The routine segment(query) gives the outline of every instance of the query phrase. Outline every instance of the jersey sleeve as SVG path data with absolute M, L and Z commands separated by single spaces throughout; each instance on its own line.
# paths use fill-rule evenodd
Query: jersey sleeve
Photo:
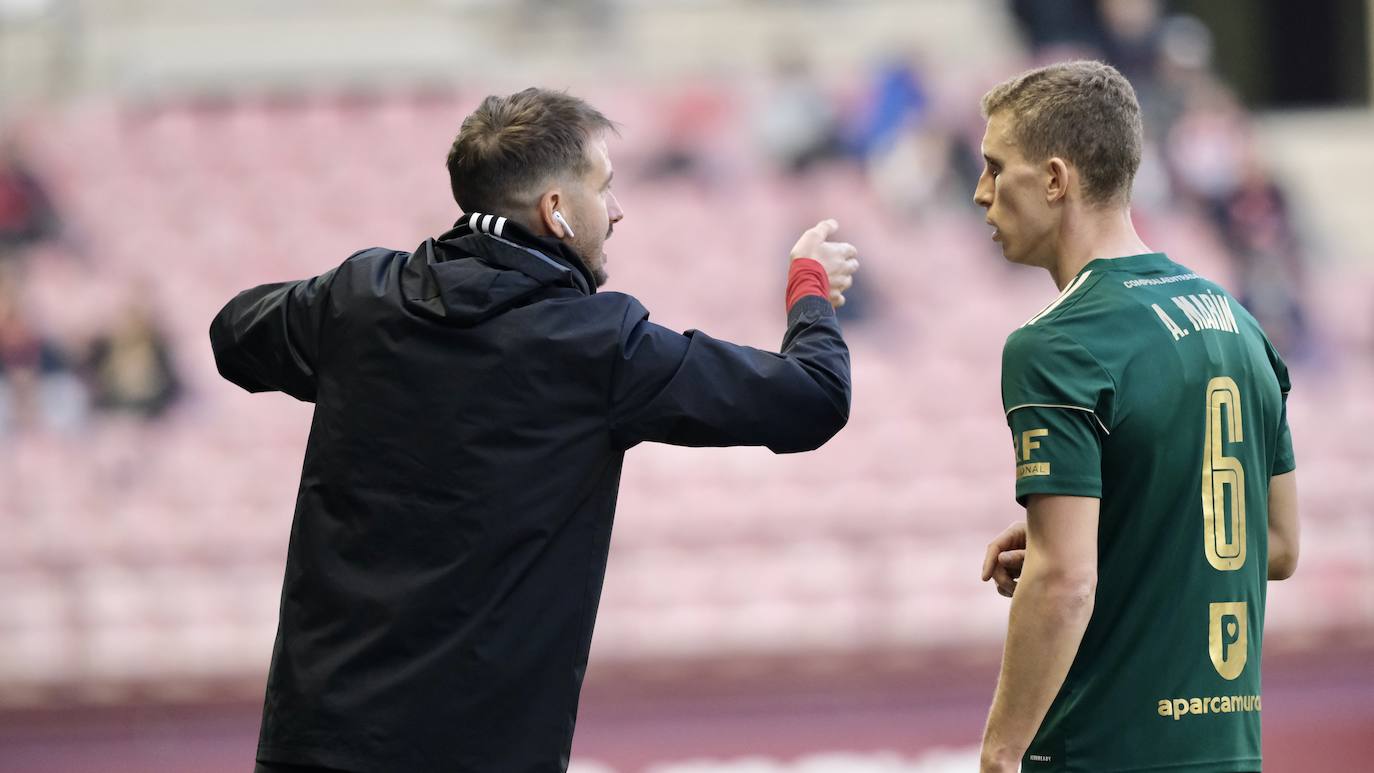
M 1279 426 L 1276 441 L 1274 459 L 1270 472 L 1271 476 L 1278 475 L 1293 471 L 1296 467 L 1296 463 L 1287 416 L 1287 401 L 1291 386 L 1291 381 L 1286 364 L 1271 343 L 1266 339 L 1265 343 L 1268 356 L 1278 381 L 1282 397 Z
M 1085 348 L 1067 336 L 1047 328 L 1026 327 L 1014 332 L 1004 347 L 1002 377 L 1003 406 L 1013 439 L 1016 499 L 1024 506 L 1031 493 L 1100 497 L 1102 490 L 1101 474 L 1102 442 L 1112 424 L 1112 409 L 1115 387 L 1110 375 Z

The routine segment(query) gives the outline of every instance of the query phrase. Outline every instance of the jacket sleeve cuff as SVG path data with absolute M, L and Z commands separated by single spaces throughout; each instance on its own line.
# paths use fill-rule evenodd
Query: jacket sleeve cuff
M 813 322 L 823 318 L 835 316 L 835 311 L 828 299 L 817 295 L 807 295 L 802 297 L 788 309 L 787 324 L 789 330 L 801 322 Z
M 786 308 L 790 311 L 800 299 L 810 296 L 818 296 L 828 301 L 830 289 L 828 276 L 824 268 L 818 261 L 808 258 L 799 258 L 792 261 L 789 269 L 786 293 Z

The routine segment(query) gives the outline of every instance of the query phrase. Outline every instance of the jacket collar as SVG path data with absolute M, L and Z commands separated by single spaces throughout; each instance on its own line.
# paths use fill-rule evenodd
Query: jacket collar
M 543 283 L 559 284 L 573 287 L 586 294 L 596 293 L 595 279 L 580 257 L 561 240 L 537 236 L 519 224 L 503 216 L 474 212 L 462 215 L 451 230 L 438 237 L 437 242 L 454 244 L 463 253 L 475 256 L 500 267 L 521 272 Z

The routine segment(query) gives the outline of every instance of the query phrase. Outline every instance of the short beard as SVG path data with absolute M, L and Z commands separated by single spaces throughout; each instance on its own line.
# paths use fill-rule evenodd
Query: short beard
M 606 270 L 604 261 L 598 266 L 594 265 L 592 260 L 584 254 L 582 249 L 575 248 L 573 249 L 592 278 L 594 283 L 594 287 L 599 288 L 605 285 L 609 279 L 609 275 Z

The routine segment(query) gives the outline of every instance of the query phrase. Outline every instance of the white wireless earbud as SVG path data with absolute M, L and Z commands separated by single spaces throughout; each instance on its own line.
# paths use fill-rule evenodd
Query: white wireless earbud
M 557 210 L 554 210 L 552 214 L 553 219 L 557 221 L 566 231 L 569 238 L 575 237 L 575 233 L 561 213 Z

